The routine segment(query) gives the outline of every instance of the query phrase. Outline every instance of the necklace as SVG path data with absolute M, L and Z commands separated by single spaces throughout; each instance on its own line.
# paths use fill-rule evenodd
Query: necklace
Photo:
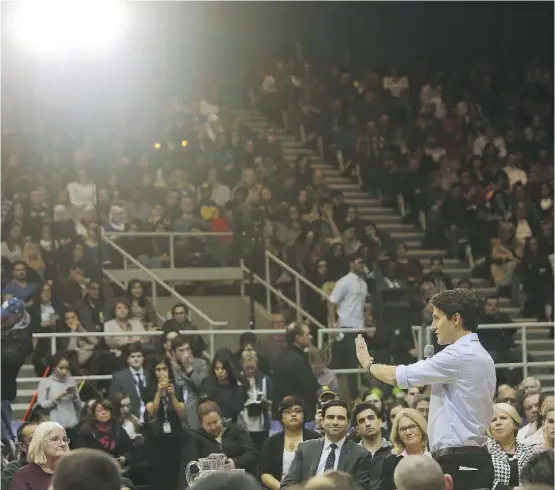
M 290 439 L 286 441 L 286 446 L 288 450 L 292 452 L 296 450 L 297 445 L 302 441 L 302 435 L 298 436 L 294 439 Z

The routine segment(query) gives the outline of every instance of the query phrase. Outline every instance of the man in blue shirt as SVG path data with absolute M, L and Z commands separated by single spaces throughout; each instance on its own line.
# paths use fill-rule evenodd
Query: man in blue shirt
M 356 341 L 357 357 L 363 368 L 383 382 L 403 388 L 428 385 L 432 386 L 428 424 L 429 449 L 444 471 L 453 477 L 455 490 L 467 490 L 491 488 L 493 484 L 493 465 L 486 447 L 487 438 L 486 431 L 492 419 L 496 377 L 493 359 L 478 341 L 477 329 L 481 305 L 472 291 L 466 289 L 444 290 L 432 298 L 433 312 L 432 330 L 436 334 L 439 345 L 447 345 L 444 349 L 431 358 L 408 366 L 387 366 L 374 363 L 363 338 L 359 336 Z

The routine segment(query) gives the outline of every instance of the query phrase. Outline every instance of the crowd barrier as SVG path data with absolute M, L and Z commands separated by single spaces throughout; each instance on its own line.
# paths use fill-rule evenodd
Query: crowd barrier
M 533 367 L 553 367 L 555 363 L 551 361 L 542 361 L 532 362 L 528 361 L 527 342 L 527 328 L 549 328 L 554 326 L 554 322 L 539 322 L 527 324 L 504 324 L 482 325 L 478 328 L 486 330 L 514 328 L 521 330 L 521 340 L 522 358 L 521 362 L 495 364 L 496 369 L 507 368 L 522 368 L 524 377 L 528 376 L 528 368 Z M 83 337 L 156 337 L 161 335 L 162 331 L 149 331 L 147 332 L 112 332 L 106 333 L 102 332 L 38 333 L 33 334 L 34 339 L 47 338 L 51 339 L 51 347 L 52 353 L 56 352 L 56 338 Z M 246 330 L 196 330 L 192 331 L 180 331 L 186 335 L 207 335 L 211 339 L 209 352 L 213 356 L 214 342 L 215 336 L 230 335 L 238 337 Z M 416 348 L 417 356 L 419 360 L 423 359 L 424 344 L 430 344 L 432 333 L 430 327 L 413 326 L 412 329 L 418 344 Z M 345 329 L 335 328 L 323 328 L 319 330 L 317 342 L 319 347 L 324 347 L 324 335 L 346 331 Z M 111 379 L 111 375 L 76 376 L 76 380 L 104 380 Z M 274 329 L 253 330 L 257 336 L 282 334 Z M 332 371 L 341 374 L 364 373 L 364 369 L 337 369 Z M 18 381 L 33 382 L 42 379 L 38 378 L 18 378 Z M 347 329 L 351 333 L 367 332 L 371 329 Z M 353 344 L 353 357 L 355 354 L 355 348 Z

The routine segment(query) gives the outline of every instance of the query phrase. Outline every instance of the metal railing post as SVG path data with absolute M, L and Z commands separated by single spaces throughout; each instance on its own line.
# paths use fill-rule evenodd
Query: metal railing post
M 174 269 L 173 268 L 175 267 L 174 256 L 175 249 L 174 242 L 174 236 L 172 233 L 169 238 L 170 238 L 169 246 L 170 258 L 170 268 Z
M 265 279 L 266 283 L 270 284 L 270 261 L 269 256 L 267 251 L 265 254 Z M 271 311 L 271 293 L 270 289 L 266 286 L 266 307 L 268 312 L 270 313 Z
M 423 342 L 423 326 L 419 326 L 417 331 L 418 351 L 418 359 L 421 360 L 423 359 L 423 347 L 424 349 Z
M 318 329 L 317 334 L 317 343 L 318 349 L 322 349 L 323 347 L 323 331 L 322 329 Z
M 128 265 L 127 256 L 125 255 L 123 255 L 123 262 L 124 272 L 125 284 L 127 288 L 127 286 L 129 282 L 128 275 Z
M 56 339 L 57 338 L 53 337 L 51 339 L 51 353 L 52 355 L 56 354 L 56 350 L 57 344 Z
M 156 312 L 157 310 L 157 286 L 156 281 L 152 280 L 151 279 L 152 289 L 152 303 L 155 310 Z
M 431 337 L 432 331 L 431 333 L 431 328 L 432 327 L 428 326 L 426 327 L 425 328 L 425 333 L 426 345 L 431 344 L 432 344 Z
M 528 363 L 527 340 L 527 330 L 526 325 L 522 324 L 520 328 L 521 330 L 521 345 L 522 351 L 523 373 L 523 378 L 528 377 Z
M 240 287 L 240 294 L 241 298 L 245 298 L 245 272 L 244 268 L 245 268 L 243 259 L 240 259 L 241 276 Z
M 301 312 L 301 299 L 300 282 L 297 276 L 295 276 L 295 285 L 296 307 L 296 316 L 297 322 L 300 322 L 302 317 Z
M 214 325 L 210 324 L 210 328 L 211 332 L 209 336 L 210 346 L 210 355 L 211 359 L 214 359 L 216 349 L 215 348 L 215 335 L 213 331 Z

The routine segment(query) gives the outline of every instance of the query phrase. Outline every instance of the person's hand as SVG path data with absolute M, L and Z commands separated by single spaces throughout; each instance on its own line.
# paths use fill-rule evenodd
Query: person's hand
M 175 395 L 175 389 L 173 385 L 174 384 L 168 384 L 166 388 L 166 393 L 171 396 Z
M 166 392 L 168 385 L 167 381 L 162 381 L 158 383 L 158 392 L 161 394 L 165 392 Z
M 41 327 L 52 327 L 56 325 L 56 323 L 55 319 L 52 319 L 45 321 L 41 323 Z
M 361 364 L 362 368 L 366 370 L 369 363 L 375 360 L 370 356 L 366 342 L 360 333 L 355 340 L 356 350 L 356 354 L 360 364 Z
M 322 411 L 323 410 L 319 409 L 316 411 L 315 420 L 315 426 L 317 429 L 321 429 L 322 428 L 323 418 Z
M 116 460 L 120 466 L 121 467 L 123 467 L 125 464 L 126 460 L 124 456 L 119 456 L 121 457 L 116 458 Z
M 231 458 L 228 458 L 225 463 L 224 465 L 224 469 L 228 470 L 232 470 L 236 468 L 236 466 L 234 462 Z

